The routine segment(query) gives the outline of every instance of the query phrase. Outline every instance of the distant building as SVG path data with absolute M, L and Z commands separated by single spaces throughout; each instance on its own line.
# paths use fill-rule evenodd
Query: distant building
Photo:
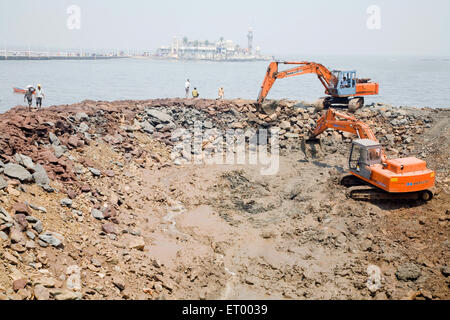
M 190 41 L 185 37 L 181 40 L 174 36 L 170 46 L 162 46 L 158 48 L 155 55 L 156 57 L 172 59 L 187 59 L 194 60 L 237 61 L 260 60 L 269 60 L 273 57 L 265 57 L 261 56 L 259 46 L 253 55 L 253 32 L 250 28 L 247 36 L 248 42 L 247 48 L 241 48 L 239 45 L 235 45 L 232 40 L 225 40 L 222 38 L 219 40 L 214 42 L 204 41 Z

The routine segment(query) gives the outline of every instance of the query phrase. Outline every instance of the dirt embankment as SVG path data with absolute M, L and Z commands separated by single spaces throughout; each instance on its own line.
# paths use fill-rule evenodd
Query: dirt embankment
M 426 160 L 429 167 L 436 171 L 436 196 L 429 202 L 357 202 L 346 198 L 344 188 L 337 183 L 339 175 L 347 169 L 347 157 L 352 136 L 329 130 L 322 134 L 323 148 L 319 158 L 311 159 L 302 151 L 301 142 L 320 116 L 310 104 L 278 100 L 270 115 L 259 114 L 250 100 L 223 100 L 159 99 L 146 101 L 84 102 L 68 106 L 58 106 L 32 112 L 18 106 L 0 117 L 0 299 L 236 299 L 257 298 L 316 299 L 448 299 L 450 274 L 448 242 L 449 200 L 449 110 L 398 108 L 380 104 L 367 106 L 357 111 L 356 116 L 370 125 L 390 157 L 413 155 Z M 225 141 L 218 138 L 230 130 L 242 130 L 249 149 L 259 148 L 252 138 L 254 129 L 279 127 L 279 165 L 273 175 L 261 175 L 261 163 L 206 164 L 205 160 Z M 186 135 L 199 140 L 200 150 L 185 150 L 179 144 Z M 201 136 L 193 128 L 201 129 Z

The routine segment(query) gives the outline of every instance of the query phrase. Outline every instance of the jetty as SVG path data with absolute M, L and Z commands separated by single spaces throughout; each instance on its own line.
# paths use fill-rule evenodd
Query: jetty
M 43 52 L 27 50 L 26 51 L 16 50 L 5 50 L 0 50 L 0 60 L 99 60 L 114 59 L 127 58 L 131 57 L 131 56 L 122 52 L 118 53 L 96 53 L 74 52 Z

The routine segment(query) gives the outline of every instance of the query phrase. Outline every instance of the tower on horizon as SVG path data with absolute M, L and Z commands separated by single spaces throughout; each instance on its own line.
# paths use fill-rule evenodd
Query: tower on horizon
M 253 32 L 252 28 L 249 28 L 248 35 L 247 33 L 248 43 L 248 54 L 250 55 L 252 54 L 253 46 Z

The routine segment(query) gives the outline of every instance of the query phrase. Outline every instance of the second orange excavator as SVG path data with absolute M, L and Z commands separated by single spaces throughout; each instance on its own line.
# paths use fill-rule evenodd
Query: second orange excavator
M 270 63 L 268 68 L 257 99 L 257 105 L 259 108 L 266 98 L 276 79 L 279 79 L 307 74 L 316 74 L 321 83 L 325 88 L 325 92 L 328 96 L 320 99 L 317 103 L 316 109 L 321 110 L 336 105 L 343 105 L 348 107 L 349 111 L 353 112 L 364 105 L 364 98 L 361 96 L 373 95 L 377 95 L 379 90 L 379 85 L 370 81 L 370 79 L 358 79 L 354 70 L 347 71 L 335 70 L 331 71 L 321 64 L 305 61 L 301 62 L 275 61 Z M 296 65 L 296 67 L 282 71 L 278 71 L 279 64 Z
M 307 141 L 307 145 L 313 141 L 317 142 L 317 136 L 329 128 L 340 131 L 348 132 L 357 135 L 358 139 L 353 140 L 348 162 L 350 174 L 343 177 L 340 183 L 347 187 L 369 186 L 369 188 L 350 189 L 348 194 L 352 199 L 360 200 L 417 199 L 415 200 L 429 201 L 433 196 L 431 189 L 435 182 L 435 172 L 427 168 L 425 161 L 412 157 L 388 159 L 381 145 L 368 125 L 352 116 L 338 112 L 331 108 L 318 120 L 316 127 Z

